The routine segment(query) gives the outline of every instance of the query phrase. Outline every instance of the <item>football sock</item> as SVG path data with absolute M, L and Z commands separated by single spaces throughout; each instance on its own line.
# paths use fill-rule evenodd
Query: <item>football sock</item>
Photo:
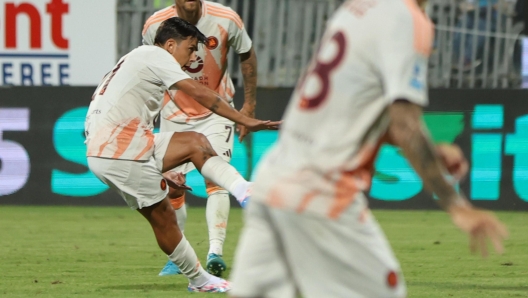
M 222 188 L 226 189 L 230 193 L 240 202 L 244 200 L 247 190 L 251 184 L 247 181 L 238 173 L 236 169 L 226 162 L 219 156 L 213 156 L 206 161 L 201 170 L 202 177 L 203 176 Z
M 180 208 L 175 210 L 175 212 L 177 220 L 178 225 L 183 235 L 187 216 L 186 205 L 184 205 Z
M 213 253 L 219 255 L 223 255 L 223 246 L 226 236 L 226 229 L 230 207 L 230 201 L 228 192 L 224 190 L 220 190 L 209 195 L 208 197 L 206 209 L 206 216 L 209 233 L 210 248 L 208 254 Z
M 168 256 L 171 261 L 178 266 L 182 273 L 188 278 L 191 285 L 200 287 L 208 283 L 212 276 L 204 270 L 200 263 L 194 250 L 191 246 L 183 234 L 180 242 L 177 246 L 172 254 Z

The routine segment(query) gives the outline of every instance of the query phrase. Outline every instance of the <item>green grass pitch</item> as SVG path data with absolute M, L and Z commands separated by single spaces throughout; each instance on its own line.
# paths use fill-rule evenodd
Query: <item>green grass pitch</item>
M 186 291 L 187 282 L 182 276 L 158 278 L 157 274 L 167 260 L 158 248 L 148 223 L 137 213 L 126 208 L 14 207 L 1 206 L 0 211 L 0 297 L 206 297 L 214 294 L 193 294 Z M 374 211 L 376 216 L 383 227 L 403 268 L 408 286 L 409 297 L 459 297 L 463 298 L 506 297 L 528 297 L 528 215 L 524 213 L 499 213 L 499 217 L 508 225 L 511 236 L 506 242 L 506 254 L 499 256 L 493 254 L 485 260 L 468 253 L 467 239 L 450 224 L 447 216 L 440 212 L 402 211 Z M 207 252 L 208 246 L 204 209 L 191 207 L 185 234 L 203 261 Z M 242 226 L 241 210 L 232 209 L 228 229 L 228 237 L 224 251 L 225 260 L 231 264 L 239 232 Z

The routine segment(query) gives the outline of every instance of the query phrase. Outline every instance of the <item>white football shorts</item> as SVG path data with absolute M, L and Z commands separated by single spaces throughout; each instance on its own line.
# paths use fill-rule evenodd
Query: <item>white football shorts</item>
M 366 198 L 361 193 L 352 205 L 336 220 L 310 214 L 301 214 L 291 211 L 276 209 L 255 201 L 250 201 L 245 217 L 245 225 L 239 241 L 231 275 L 233 285 L 231 296 L 239 297 L 291 298 L 301 296 L 307 298 L 374 298 L 406 297 L 406 289 L 400 267 L 381 229 L 367 207 Z
M 220 157 L 227 162 L 230 162 L 233 149 L 233 141 L 235 137 L 235 130 L 233 122 L 216 114 L 213 114 L 204 119 L 187 123 L 176 123 L 165 119 L 161 117 L 160 122 L 160 132 L 197 132 L 202 134 L 206 137 L 217 154 Z M 195 166 L 189 162 L 173 169 L 172 171 L 185 174 L 195 169 Z
M 119 193 L 131 209 L 139 209 L 153 205 L 163 200 L 167 194 L 168 190 L 167 184 L 161 173 L 162 169 L 164 156 L 173 133 L 159 133 L 155 134 L 154 153 L 147 161 L 141 161 L 112 159 L 96 157 L 88 157 L 88 165 L 90 169 L 100 180 L 111 188 Z

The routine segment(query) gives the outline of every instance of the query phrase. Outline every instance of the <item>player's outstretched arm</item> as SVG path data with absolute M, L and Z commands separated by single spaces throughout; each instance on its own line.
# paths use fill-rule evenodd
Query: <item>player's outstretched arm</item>
M 426 189 L 436 194 L 439 198 L 438 203 L 444 210 L 450 214 L 453 221 L 460 229 L 469 234 L 471 243 L 470 247 L 473 252 L 480 250 L 483 256 L 487 256 L 487 239 L 491 240 L 495 248 L 501 254 L 503 250 L 502 241 L 507 235 L 507 231 L 504 225 L 497 220 L 491 213 L 475 209 L 463 195 L 457 193 L 454 188 L 446 179 L 447 171 L 444 166 L 445 162 L 442 150 L 449 151 L 453 148 L 437 150 L 432 143 L 428 132 L 421 119 L 422 113 L 422 107 L 404 100 L 398 100 L 391 105 L 389 109 L 391 120 L 388 132 L 389 141 L 393 144 L 402 148 L 403 152 L 413 167 L 422 179 Z M 457 159 L 460 153 L 448 153 L 449 157 Z
M 213 91 L 206 87 L 205 87 L 191 79 L 186 79 L 178 82 L 171 87 L 171 89 L 176 89 L 181 91 L 192 97 L 199 103 L 214 113 L 233 121 L 236 123 L 243 125 L 250 131 L 269 130 L 276 130 L 281 122 L 279 121 L 264 121 L 251 118 L 245 116 L 230 106 L 225 99 Z
M 244 87 L 244 103 L 242 109 L 239 111 L 244 115 L 251 118 L 255 118 L 256 99 L 257 83 L 257 60 L 256 55 L 253 46 L 248 53 L 239 54 L 241 67 L 241 72 L 243 77 Z M 236 130 L 239 132 L 239 139 L 242 140 L 248 133 L 247 129 L 243 126 L 239 125 Z

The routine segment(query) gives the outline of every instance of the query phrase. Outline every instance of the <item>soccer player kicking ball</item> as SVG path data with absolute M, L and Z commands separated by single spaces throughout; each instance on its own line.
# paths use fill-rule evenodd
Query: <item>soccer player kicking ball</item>
M 177 89 L 188 94 L 212 111 L 246 127 L 251 131 L 277 128 L 278 122 L 262 121 L 246 117 L 235 110 L 220 96 L 191 79 L 182 69 L 195 55 L 199 43 L 206 42 L 205 36 L 194 26 L 180 18 L 170 18 L 161 25 L 156 34 L 154 46 L 141 46 L 120 59 L 118 63 L 96 90 L 88 111 L 85 125 L 88 162 L 89 168 L 102 181 L 120 194 L 132 209 L 137 209 L 150 223 L 160 247 L 179 268 L 189 280 L 189 292 L 226 292 L 230 285 L 224 280 L 209 274 L 202 267 L 192 247 L 179 230 L 173 208 L 166 197 L 169 187 L 183 187 L 163 177 L 162 173 L 189 161 L 206 177 L 231 192 L 238 200 L 243 201 L 247 195 L 249 185 L 234 168 L 217 156 L 204 135 L 192 132 L 152 134 L 153 120 L 160 110 L 166 89 Z
M 174 5 L 157 11 L 146 21 L 143 32 L 143 44 L 154 45 L 154 37 L 159 26 L 165 19 L 177 16 L 193 24 L 208 38 L 208 42 L 197 51 L 197 59 L 185 69 L 186 73 L 198 82 L 228 99 L 231 104 L 235 91 L 228 69 L 228 54 L 230 49 L 239 54 L 241 70 L 244 84 L 245 100 L 241 113 L 254 119 L 256 102 L 257 62 L 252 43 L 238 14 L 230 8 L 218 3 L 201 0 L 175 0 Z M 230 120 L 213 113 L 196 102 L 182 91 L 171 91 L 167 96 L 160 117 L 160 132 L 181 132 L 194 131 L 205 135 L 215 151 L 227 162 L 231 160 L 234 138 L 234 123 Z M 219 277 L 227 267 L 222 258 L 230 205 L 228 192 L 211 181 L 205 180 L 207 196 L 206 216 L 209 235 L 209 249 L 207 257 L 206 270 Z M 179 226 L 183 233 L 187 215 L 185 201 L 185 191 L 169 192 L 168 196 L 175 210 Z M 167 175 L 186 174 L 194 169 L 193 163 L 188 163 L 171 170 Z M 182 273 L 170 260 L 158 275 L 162 276 Z M 239 126 L 239 141 L 248 133 L 243 126 Z
M 422 107 L 427 104 L 426 70 L 433 39 L 433 25 L 421 10 L 416 0 L 351 0 L 344 3 L 329 21 L 320 45 L 306 74 L 298 84 L 287 109 L 279 140 L 259 166 L 253 186 L 251 200 L 247 207 L 245 225 L 238 245 L 232 272 L 232 297 L 322 297 L 329 298 L 384 297 L 405 297 L 406 289 L 401 270 L 388 242 L 368 208 L 365 194 L 371 184 L 374 160 L 381 145 L 387 143 L 399 146 L 423 181 L 425 188 L 439 196 L 438 204 L 450 215 L 455 225 L 470 236 L 472 249 L 486 254 L 486 240 L 491 239 L 497 251 L 501 252 L 506 229 L 492 214 L 474 208 L 445 178 L 448 172 L 459 178 L 467 173 L 467 163 L 458 146 L 448 145 L 434 146 L 422 121 Z

